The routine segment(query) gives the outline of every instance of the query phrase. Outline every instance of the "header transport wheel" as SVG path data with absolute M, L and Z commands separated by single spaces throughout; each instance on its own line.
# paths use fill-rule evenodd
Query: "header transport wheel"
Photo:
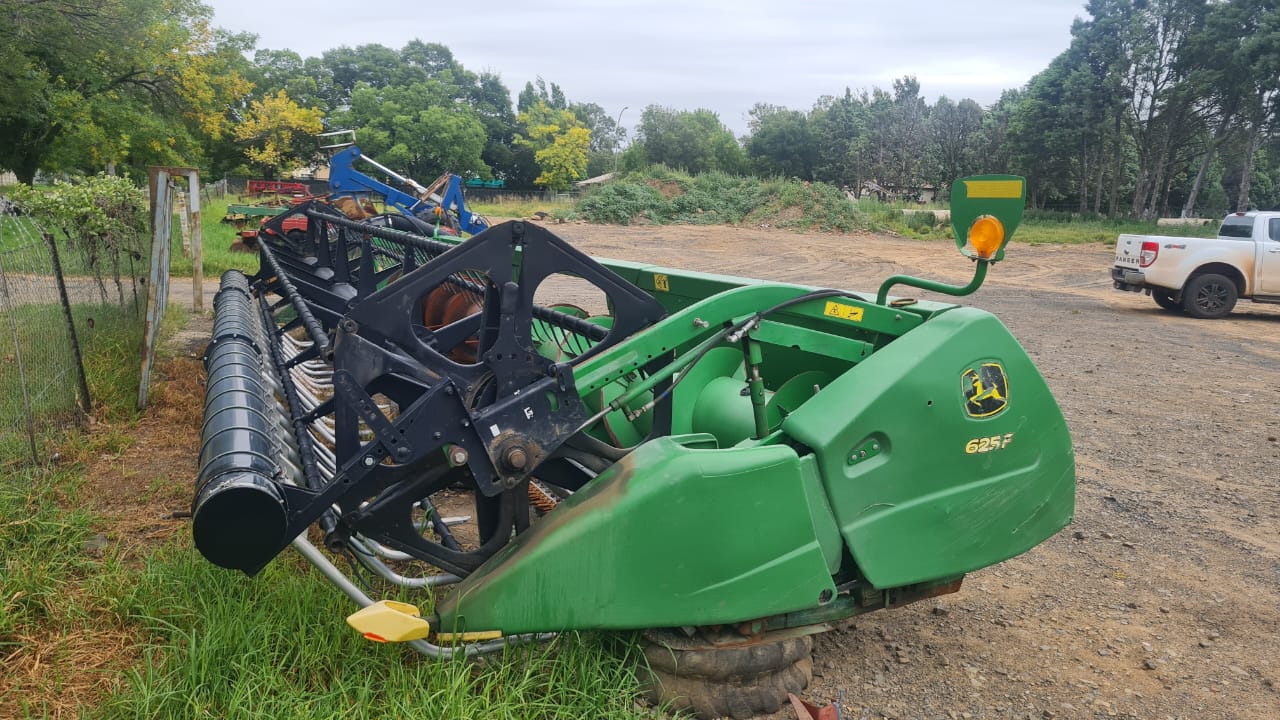
M 727 717 L 742 719 L 775 712 L 787 701 L 789 694 L 802 692 L 812 679 L 812 639 L 808 636 L 794 637 L 779 641 L 727 647 L 715 647 L 697 644 L 697 636 L 689 638 L 670 630 L 654 630 L 643 633 L 642 645 L 647 667 L 639 668 L 638 675 L 649 701 L 670 711 L 688 712 L 702 718 Z

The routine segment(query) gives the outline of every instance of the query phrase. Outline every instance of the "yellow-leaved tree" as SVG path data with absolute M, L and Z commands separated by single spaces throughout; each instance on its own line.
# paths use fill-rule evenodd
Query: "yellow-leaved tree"
M 536 161 L 541 172 L 535 181 L 536 185 L 555 191 L 567 189 L 573 182 L 585 178 L 587 167 L 591 133 L 570 110 L 552 108 L 540 100 L 519 115 L 517 120 L 524 128 L 524 133 L 516 136 L 516 142 L 534 149 Z
M 246 144 L 245 153 L 251 164 L 260 169 L 268 179 L 275 179 L 281 174 L 297 168 L 312 160 L 316 153 L 314 136 L 323 130 L 321 110 L 301 107 L 288 96 L 283 89 L 274 94 L 253 101 L 244 120 L 234 128 L 234 136 L 237 141 Z

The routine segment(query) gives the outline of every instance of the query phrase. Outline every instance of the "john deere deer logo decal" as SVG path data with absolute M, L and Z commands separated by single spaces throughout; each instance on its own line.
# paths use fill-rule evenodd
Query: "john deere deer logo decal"
M 975 418 L 984 418 L 991 417 L 999 413 L 1006 407 L 1008 400 L 1008 388 L 1005 373 L 1001 365 L 993 362 L 986 362 L 976 368 L 969 368 L 962 373 L 962 389 L 966 400 L 965 408 L 968 415 Z

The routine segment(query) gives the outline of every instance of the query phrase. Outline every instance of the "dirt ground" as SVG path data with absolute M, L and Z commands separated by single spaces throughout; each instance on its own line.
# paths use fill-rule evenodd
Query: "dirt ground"
M 997 313 L 1026 347 L 1058 398 L 1072 431 L 1078 466 L 1077 514 L 1072 526 L 1026 555 L 969 576 L 959 593 L 898 610 L 865 615 L 847 628 L 816 639 L 815 680 L 804 696 L 814 702 L 842 699 L 843 718 L 1280 718 L 1280 661 L 1275 650 L 1280 618 L 1280 441 L 1280 308 L 1243 303 L 1228 320 L 1202 321 L 1160 310 L 1150 298 L 1112 290 L 1108 275 L 1113 250 L 1102 245 L 1034 247 L 1014 244 L 977 295 L 960 301 Z M 948 244 L 869 235 L 824 235 L 723 227 L 631 227 L 556 225 L 552 229 L 592 255 L 870 292 L 889 274 L 907 273 L 956 282 L 967 282 L 972 267 Z M 795 717 L 789 708 L 774 717 Z

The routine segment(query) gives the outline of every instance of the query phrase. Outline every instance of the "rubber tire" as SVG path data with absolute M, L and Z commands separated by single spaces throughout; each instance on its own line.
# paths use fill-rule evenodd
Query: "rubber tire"
M 1151 292 L 1151 296 L 1158 306 L 1166 310 L 1181 312 L 1183 309 L 1182 303 L 1174 299 L 1172 293 L 1168 292 L 1170 291 L 1153 289 Z
M 680 650 L 646 641 L 644 651 L 648 666 L 639 668 L 637 674 L 648 700 L 670 712 L 684 712 L 707 720 L 718 717 L 746 718 L 776 712 L 787 702 L 789 694 L 802 692 L 812 679 L 811 638 L 801 637 L 767 644 L 738 648 Z
M 1209 273 L 1192 277 L 1184 287 L 1182 298 L 1183 309 L 1191 316 L 1204 319 L 1214 319 L 1224 317 L 1232 311 L 1237 300 L 1238 292 L 1235 283 L 1228 278 L 1218 274 Z
M 651 669 L 682 677 L 695 677 L 714 680 L 729 680 L 755 676 L 778 670 L 811 656 L 812 641 L 808 636 L 792 638 L 777 642 L 739 647 L 688 650 L 674 649 L 661 642 L 644 642 L 643 653 Z

